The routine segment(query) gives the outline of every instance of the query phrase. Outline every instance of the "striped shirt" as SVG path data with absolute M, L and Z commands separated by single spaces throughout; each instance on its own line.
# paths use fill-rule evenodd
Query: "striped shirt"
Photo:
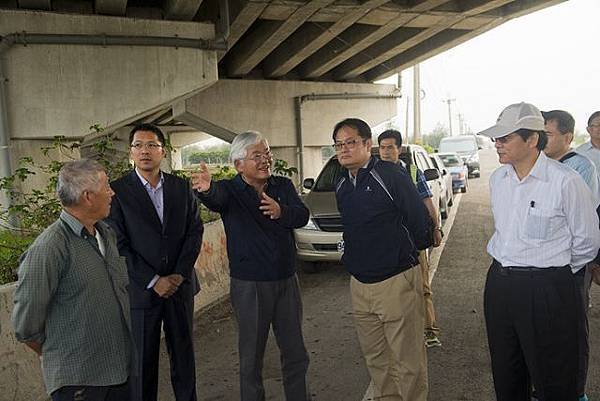
M 600 234 L 598 217 L 595 211 L 597 204 L 590 190 L 578 174 L 569 167 L 550 159 L 542 152 L 528 175 L 520 180 L 511 165 L 503 165 L 494 172 L 490 178 L 491 203 L 494 219 L 495 231 L 487 247 L 487 252 L 504 266 L 556 267 L 568 265 L 572 265 L 572 271 L 576 272 L 588 262 L 594 259 L 600 246 Z
M 595 165 L 597 170 L 600 171 L 600 149 L 594 147 L 590 140 L 584 143 L 576 148 L 576 152 L 585 156 L 589 158 Z
M 121 384 L 127 381 L 129 374 L 130 356 L 132 349 L 128 296 L 127 292 L 128 278 L 125 260 L 118 253 L 115 234 L 109 226 L 103 222 L 95 223 L 96 230 L 100 231 L 106 256 L 102 256 L 96 237 L 91 235 L 75 217 L 63 211 L 59 219 L 40 234 L 24 255 L 20 264 L 12 318 L 17 340 L 24 342 L 36 342 L 42 344 L 42 370 L 48 394 L 64 386 L 75 385 L 104 386 Z

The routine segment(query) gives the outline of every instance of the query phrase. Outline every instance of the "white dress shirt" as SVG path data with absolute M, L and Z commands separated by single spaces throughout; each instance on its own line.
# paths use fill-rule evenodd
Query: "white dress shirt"
M 487 252 L 504 266 L 557 267 L 570 264 L 574 273 L 588 262 L 594 259 L 600 246 L 600 233 L 598 216 L 596 212 L 597 203 L 589 188 L 578 174 L 569 167 L 549 158 L 542 152 L 528 175 L 520 181 L 512 165 L 503 165 L 494 172 L 490 178 L 491 201 L 495 227 L 495 231 L 487 247 Z
M 164 198 L 163 193 L 163 189 L 164 177 L 162 171 L 160 173 L 160 179 L 155 189 L 141 174 L 136 167 L 135 171 L 142 184 L 146 190 L 150 199 L 153 204 L 157 214 L 162 224 L 163 222 Z M 155 275 L 148 284 L 146 288 L 149 289 L 153 288 L 155 284 L 161 276 Z
M 581 154 L 589 158 L 595 165 L 597 170 L 600 171 L 600 149 L 594 147 L 590 140 L 575 148 L 576 152 Z

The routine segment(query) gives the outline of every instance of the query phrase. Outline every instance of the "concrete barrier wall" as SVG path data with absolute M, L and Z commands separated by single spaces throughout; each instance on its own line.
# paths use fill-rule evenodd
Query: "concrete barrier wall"
M 16 341 L 12 328 L 11 319 L 13 303 L 13 296 L 16 283 L 0 286 L 0 401 L 40 401 L 48 399 L 45 392 L 45 387 L 42 379 L 39 361 L 36 355 L 22 344 Z M 226 241 L 222 221 L 218 220 L 204 225 L 204 234 L 201 254 L 196 262 L 195 266 L 201 285 L 202 290 L 195 300 L 195 314 L 227 296 L 229 292 L 229 265 L 226 248 Z

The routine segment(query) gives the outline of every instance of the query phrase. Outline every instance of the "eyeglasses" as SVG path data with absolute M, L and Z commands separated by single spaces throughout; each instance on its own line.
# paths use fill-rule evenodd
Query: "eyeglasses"
M 130 145 L 131 147 L 132 148 L 138 151 L 143 149 L 144 148 L 148 149 L 150 151 L 156 151 L 160 150 L 163 146 L 162 144 L 153 142 L 144 143 L 140 142 L 135 142 Z
M 364 144 L 365 140 L 363 139 L 352 139 L 341 142 L 337 142 L 333 144 L 333 146 L 337 152 L 342 150 L 344 146 L 348 149 L 350 150 L 354 149 L 359 142 L 363 142 Z
M 265 153 L 259 153 L 249 157 L 244 158 L 241 160 L 250 160 L 258 164 L 259 163 L 263 160 L 267 161 L 268 162 L 272 160 L 273 156 L 272 152 L 269 151 Z
M 493 137 L 493 141 L 501 144 L 505 144 L 511 140 L 516 135 L 513 133 L 510 134 L 502 137 L 494 138 Z

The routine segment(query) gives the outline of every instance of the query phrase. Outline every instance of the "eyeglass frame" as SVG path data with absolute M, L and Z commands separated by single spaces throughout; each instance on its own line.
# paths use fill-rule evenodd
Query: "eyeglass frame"
M 252 161 L 257 164 L 258 164 L 264 160 L 268 162 L 273 160 L 273 153 L 269 150 L 268 152 L 264 153 L 258 153 L 251 157 L 246 157 L 238 160 L 247 160 Z
M 136 142 L 131 144 L 130 143 L 130 148 L 132 148 L 136 150 L 136 151 L 140 151 L 144 149 L 144 148 L 149 150 L 150 151 L 157 151 L 163 148 L 165 146 L 161 144 L 156 142 Z
M 355 139 L 357 138 L 354 139 L 346 140 L 347 141 L 337 142 L 332 145 L 332 146 L 336 152 L 341 151 L 342 151 L 344 146 L 348 149 L 351 150 L 355 148 L 359 142 L 365 143 L 369 139 L 361 138 Z
M 495 142 L 499 143 L 503 145 L 507 143 L 514 138 L 519 135 L 515 132 L 514 132 L 507 135 L 500 137 L 495 138 L 491 138 L 493 142 Z

